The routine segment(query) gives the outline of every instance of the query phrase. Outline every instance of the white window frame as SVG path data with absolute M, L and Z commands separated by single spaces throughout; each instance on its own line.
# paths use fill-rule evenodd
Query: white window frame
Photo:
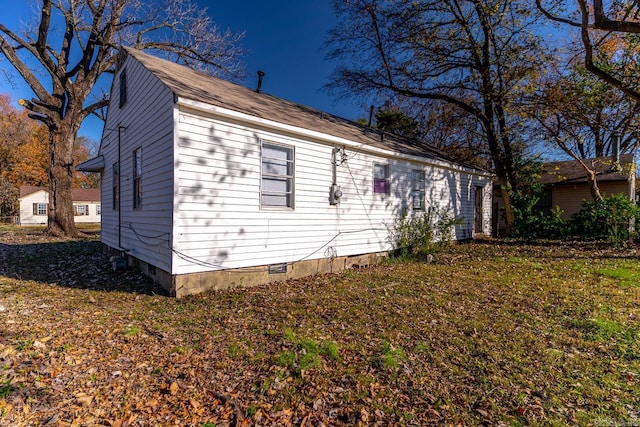
M 295 206 L 295 148 L 294 146 L 263 140 L 261 144 L 260 169 L 261 170 L 260 193 L 260 208 L 270 210 L 293 210 Z M 286 174 L 276 173 L 267 171 L 268 160 L 279 163 L 283 161 L 283 158 L 265 157 L 265 148 L 277 150 L 281 150 L 284 154 L 286 152 Z M 266 189 L 265 180 L 285 181 L 286 192 L 269 190 Z M 284 197 L 285 203 L 283 204 L 270 203 L 266 202 L 268 196 Z M 281 164 L 277 166 L 285 166 Z
M 41 216 L 47 215 L 47 203 L 37 203 L 36 214 L 36 215 Z
M 73 204 L 74 214 L 74 216 L 88 216 L 89 214 L 88 209 L 89 209 L 88 205 L 82 204 Z
M 101 214 L 101 204 L 97 204 L 96 207 L 96 215 L 100 216 Z
M 425 189 L 426 185 L 425 174 L 424 170 L 420 169 L 412 169 L 411 174 L 412 189 L 411 194 L 412 205 L 412 209 L 416 211 L 425 211 Z
M 373 192 L 376 194 L 390 194 L 390 167 L 388 163 L 383 163 L 375 162 L 373 165 Z M 385 191 L 378 191 L 377 187 L 377 182 L 381 181 L 385 181 Z M 377 169 L 382 168 L 384 171 L 384 178 L 377 177 Z

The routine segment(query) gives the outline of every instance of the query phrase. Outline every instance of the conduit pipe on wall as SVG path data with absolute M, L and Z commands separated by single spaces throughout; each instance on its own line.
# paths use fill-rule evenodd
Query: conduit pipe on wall
M 334 147 L 332 151 L 332 161 L 331 159 L 332 167 L 332 183 L 330 188 L 329 199 L 330 205 L 335 205 L 339 204 L 339 201 L 343 194 L 340 188 L 337 183 L 337 162 L 338 164 L 337 156 L 343 149 L 336 147 Z

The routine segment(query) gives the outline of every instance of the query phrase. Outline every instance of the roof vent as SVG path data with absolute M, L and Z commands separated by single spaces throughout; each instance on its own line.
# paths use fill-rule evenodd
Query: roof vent
M 261 70 L 257 72 L 258 76 L 258 82 L 256 90 L 257 93 L 261 93 L 261 89 L 263 80 L 265 73 Z

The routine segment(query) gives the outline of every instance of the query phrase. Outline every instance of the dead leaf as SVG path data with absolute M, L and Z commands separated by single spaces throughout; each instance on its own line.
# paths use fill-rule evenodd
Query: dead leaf
M 90 406 L 93 400 L 93 396 L 91 396 L 81 392 L 82 393 L 78 393 L 75 395 L 77 403 L 85 407 Z

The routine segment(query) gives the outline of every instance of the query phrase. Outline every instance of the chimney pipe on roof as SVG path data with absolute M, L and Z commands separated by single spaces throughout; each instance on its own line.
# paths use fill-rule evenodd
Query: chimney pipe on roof
M 371 127 L 372 123 L 373 116 L 374 112 L 374 105 L 371 105 L 370 108 L 370 112 L 369 116 L 368 127 Z
M 257 72 L 258 76 L 258 82 L 256 90 L 257 93 L 261 93 L 261 89 L 263 80 L 265 73 L 261 70 Z
M 620 157 L 621 135 L 616 132 L 612 134 L 611 139 L 612 139 L 611 144 L 611 151 L 612 159 L 615 164 L 619 163 Z

